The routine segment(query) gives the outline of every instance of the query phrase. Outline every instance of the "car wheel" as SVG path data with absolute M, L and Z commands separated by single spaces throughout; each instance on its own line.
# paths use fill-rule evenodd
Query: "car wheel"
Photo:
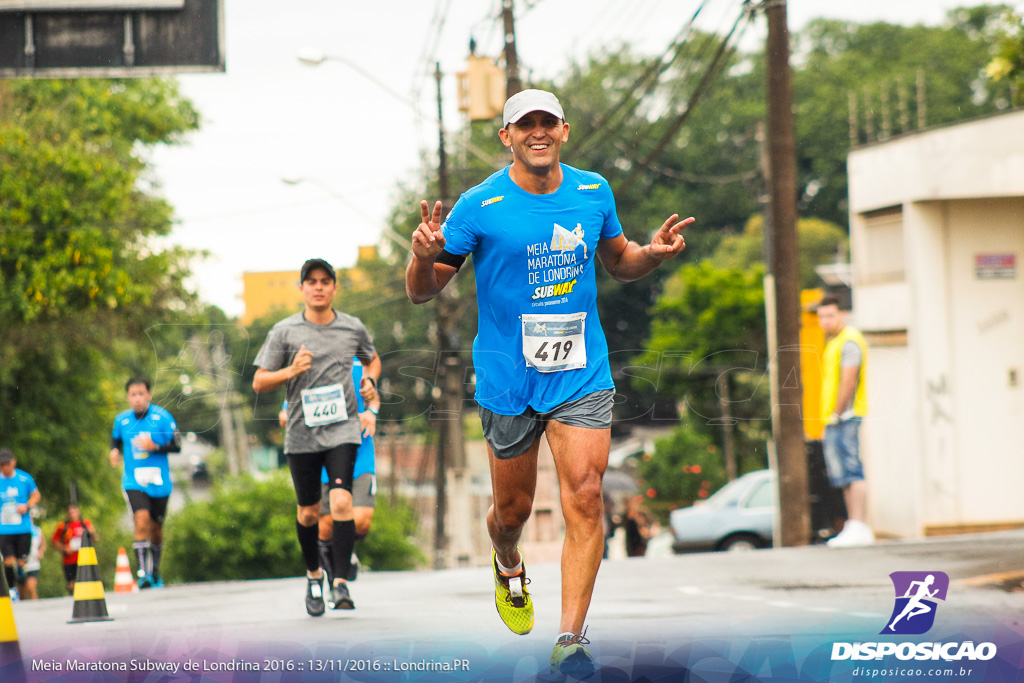
M 724 539 L 720 544 L 720 549 L 724 551 L 746 551 L 760 549 L 762 545 L 757 537 L 751 534 L 737 534 Z

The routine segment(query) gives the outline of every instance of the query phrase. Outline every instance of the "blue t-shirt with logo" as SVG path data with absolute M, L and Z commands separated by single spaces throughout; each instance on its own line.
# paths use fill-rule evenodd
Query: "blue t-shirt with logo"
M 153 442 L 160 446 L 166 446 L 172 442 L 176 429 L 175 420 L 168 411 L 151 403 L 144 417 L 136 418 L 134 411 L 130 409 L 118 414 L 114 421 L 112 436 L 116 440 L 121 440 L 124 466 L 122 484 L 124 489 L 141 491 L 154 498 L 166 497 L 170 495 L 172 487 L 167 454 L 142 451 L 134 446 L 133 441 L 136 436 L 148 433 Z
M 15 468 L 13 475 L 8 478 L 0 474 L 0 535 L 10 535 L 31 533 L 32 527 L 30 515 L 20 513 L 17 509 L 19 505 L 28 504 L 29 496 L 38 489 L 33 478 L 25 471 Z
M 375 474 L 375 450 L 373 438 L 361 433 L 361 442 L 358 447 L 353 476 L 353 482 L 364 474 Z M 366 410 L 364 399 L 359 391 L 363 374 L 363 364 L 358 358 L 353 357 L 352 375 L 356 393 L 357 411 L 361 413 Z M 322 483 L 328 483 L 326 468 L 322 468 Z M 288 403 L 286 399 L 282 405 L 282 410 L 287 410 Z
M 622 234 L 612 193 L 604 177 L 562 164 L 563 180 L 556 192 L 544 195 L 529 194 L 511 180 L 508 167 L 491 175 L 487 180 L 463 194 L 441 226 L 446 240 L 445 250 L 454 255 L 473 254 L 479 314 L 478 333 L 473 345 L 476 376 L 476 401 L 498 415 L 519 415 L 529 406 L 541 413 L 596 391 L 613 388 L 607 345 L 598 315 L 595 264 L 598 241 Z

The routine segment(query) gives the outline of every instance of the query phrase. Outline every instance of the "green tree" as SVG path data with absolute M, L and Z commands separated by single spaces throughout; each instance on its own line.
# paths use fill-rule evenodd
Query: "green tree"
M 214 486 L 209 500 L 191 502 L 182 510 L 169 518 L 167 523 L 163 572 L 168 582 L 192 582 L 218 580 L 244 580 L 295 576 L 302 573 L 303 567 L 295 536 L 295 501 L 293 487 L 286 472 L 279 471 L 263 482 L 246 476 L 227 480 Z M 409 539 L 414 535 L 416 525 L 411 510 L 401 503 L 391 503 L 380 495 L 371 533 L 360 549 L 362 558 L 376 570 L 412 569 L 423 561 L 422 555 Z
M 363 564 L 377 571 L 395 571 L 416 569 L 426 563 L 426 559 L 415 543 L 417 525 L 413 509 L 403 500 L 391 501 L 386 496 L 378 495 L 371 531 L 356 549 Z
M 1002 19 L 1001 35 L 997 38 L 995 55 L 986 68 L 986 74 L 995 83 L 1006 81 L 1009 85 L 1011 95 L 1010 99 L 1013 106 L 1024 106 L 1024 13 L 1016 13 L 1007 9 Z
M 171 207 L 151 192 L 144 153 L 150 145 L 173 142 L 199 124 L 197 114 L 169 79 L 13 81 L 0 82 L 0 289 L 0 442 L 13 448 L 44 492 L 44 503 L 58 514 L 67 500 L 68 480 L 76 478 L 86 513 L 96 518 L 96 510 L 120 510 L 115 471 L 105 465 L 112 416 L 123 408 L 124 352 L 143 343 L 145 329 L 191 307 L 193 299 L 184 286 L 189 254 L 177 248 L 158 248 L 153 240 L 170 232 Z
M 703 499 L 726 483 L 725 471 L 719 450 L 705 433 L 685 425 L 676 429 L 671 436 L 655 441 L 655 453 L 642 457 L 637 464 L 639 474 L 645 486 L 654 491 L 652 508 L 656 510 L 664 523 L 670 510 L 679 507 L 684 507 Z
M 797 227 L 799 249 L 798 260 L 800 289 L 817 288 L 822 282 L 815 271 L 816 266 L 836 262 L 845 262 L 848 257 L 848 237 L 841 227 L 820 219 L 804 218 L 798 220 Z M 742 234 L 725 236 L 709 259 L 715 266 L 745 270 L 764 263 L 764 223 L 762 215 L 755 215 L 748 220 Z
M 765 460 L 765 443 L 770 433 L 770 414 L 763 287 L 763 269 L 758 265 L 748 269 L 717 267 L 707 260 L 699 264 L 682 266 L 666 281 L 665 289 L 652 311 L 652 332 L 645 353 L 635 359 L 635 365 L 651 369 L 637 373 L 635 382 L 654 384 L 660 394 L 674 398 L 681 406 L 680 412 L 688 429 L 702 434 L 722 450 L 724 443 L 722 398 L 720 382 L 728 382 L 729 420 L 735 422 L 735 450 L 739 460 L 763 464 Z
M 209 501 L 194 501 L 167 520 L 163 572 L 168 582 L 190 582 L 235 579 L 257 579 L 293 576 L 301 573 L 302 565 L 295 538 L 295 499 L 290 480 L 284 472 L 279 472 L 265 482 L 259 482 L 247 476 L 215 484 Z
M 795 38 L 793 86 L 801 213 L 847 226 L 846 158 L 850 140 L 849 101 L 851 93 L 857 98 L 858 142 L 867 142 L 917 129 L 919 113 L 924 115 L 927 127 L 954 122 L 997 111 L 1000 98 L 981 72 L 989 61 L 993 30 L 1006 6 L 984 5 L 975 8 L 951 10 L 943 27 L 905 27 L 878 22 L 862 25 L 836 20 L 818 20 L 809 23 Z M 924 111 L 918 112 L 916 84 L 919 72 L 924 78 Z M 876 132 L 871 140 L 867 138 L 868 116 Z M 900 97 L 906 102 L 906 116 L 901 115 Z

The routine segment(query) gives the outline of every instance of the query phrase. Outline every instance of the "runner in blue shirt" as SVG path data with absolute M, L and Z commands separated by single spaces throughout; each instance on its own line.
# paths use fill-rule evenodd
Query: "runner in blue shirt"
M 131 378 L 125 385 L 130 408 L 116 416 L 113 424 L 110 461 L 114 468 L 124 463 L 122 486 L 134 519 L 134 534 L 133 547 L 137 560 L 137 580 L 140 588 L 162 587 L 163 583 L 159 570 L 163 538 L 163 526 L 172 485 L 167 454 L 181 452 L 175 420 L 168 411 L 151 403 L 152 394 L 148 379 Z
M 13 597 L 17 595 L 17 575 L 16 564 L 23 568 L 27 561 L 31 546 L 32 532 L 32 524 L 29 509 L 39 503 L 41 496 L 32 476 L 17 467 L 16 457 L 10 449 L 2 448 L 0 452 L 0 555 L 3 559 L 5 579 Z
M 614 386 L 596 304 L 595 256 L 616 281 L 627 282 L 639 279 L 686 248 L 680 231 L 695 220 L 671 215 L 643 247 L 624 238 L 607 181 L 599 175 L 560 164 L 560 148 L 569 138 L 569 127 L 558 99 L 547 91 L 524 90 L 506 101 L 499 138 L 512 153 L 512 164 L 462 196 L 442 225 L 442 204 L 421 202 L 421 222 L 412 237 L 413 256 L 406 273 L 407 292 L 414 303 L 424 303 L 442 291 L 469 254 L 473 255 L 479 313 L 478 332 L 473 351 L 477 382 L 476 397 L 490 456 L 493 502 L 486 519 L 492 543 L 496 609 L 507 626 L 518 635 L 531 631 L 534 618 L 521 551 L 516 547 L 533 506 L 540 436 L 545 432 L 555 460 L 566 530 L 562 554 L 562 610 L 560 630 L 551 658 L 551 670 L 585 676 L 595 668 L 587 649 L 584 624 L 603 550 L 601 483 L 608 459 Z

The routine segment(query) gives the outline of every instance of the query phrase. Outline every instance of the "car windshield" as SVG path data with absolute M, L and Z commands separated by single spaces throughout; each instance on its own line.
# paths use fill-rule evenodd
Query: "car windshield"
M 737 504 L 739 498 L 746 487 L 746 482 L 741 478 L 728 483 L 705 501 L 703 505 L 707 507 L 716 508 L 721 508 Z

